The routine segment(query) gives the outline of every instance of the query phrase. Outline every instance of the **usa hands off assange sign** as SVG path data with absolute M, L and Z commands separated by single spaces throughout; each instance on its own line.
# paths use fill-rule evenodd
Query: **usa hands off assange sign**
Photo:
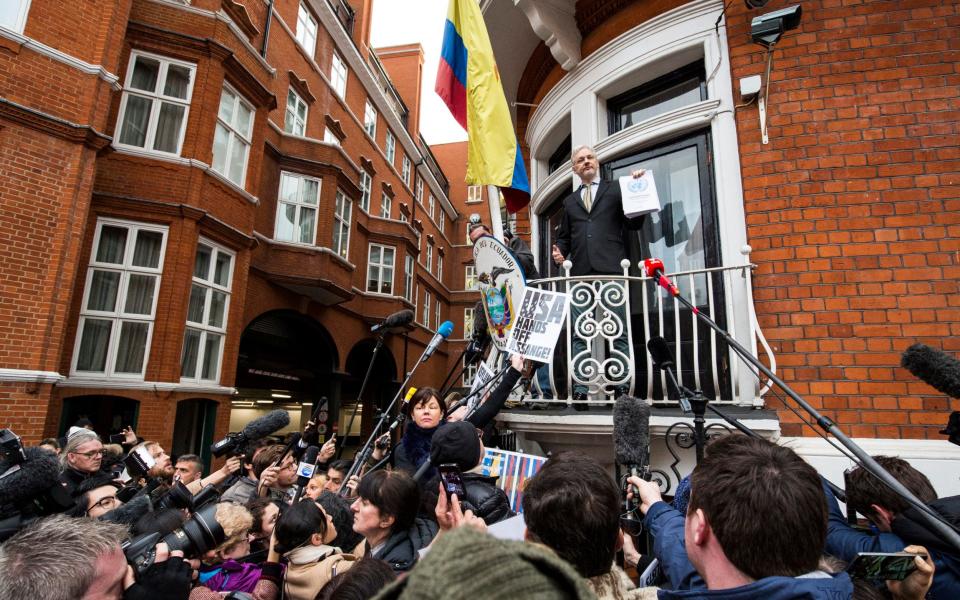
M 506 347 L 507 352 L 521 355 L 525 359 L 548 363 L 552 360 L 554 350 L 566 319 L 569 303 L 567 294 L 526 287 L 517 312 L 517 317 L 510 332 Z

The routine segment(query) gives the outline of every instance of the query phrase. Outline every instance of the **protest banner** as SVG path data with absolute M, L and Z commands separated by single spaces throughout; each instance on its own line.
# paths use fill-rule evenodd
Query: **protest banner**
M 494 373 L 486 363 L 480 363 L 473 381 L 470 393 L 473 397 L 468 405 L 471 410 L 479 403 L 482 398 L 481 394 L 474 395 L 474 393 L 488 382 L 494 377 Z
M 510 502 L 511 509 L 515 512 L 522 513 L 522 502 L 523 486 L 526 480 L 538 472 L 548 458 L 539 456 L 496 449 L 487 448 L 481 463 L 481 473 L 486 476 L 498 477 L 497 486 L 504 491 Z
M 525 289 L 517 314 L 506 345 L 506 352 L 520 355 L 524 358 L 544 363 L 552 362 L 553 353 L 566 318 L 569 304 L 567 294 L 529 287 Z
M 525 277 L 516 257 L 505 244 L 491 236 L 481 236 L 474 244 L 473 253 L 478 285 L 490 335 L 495 346 L 502 351 L 506 346 L 507 339 L 516 319 L 515 300 L 521 296 L 526 286 Z

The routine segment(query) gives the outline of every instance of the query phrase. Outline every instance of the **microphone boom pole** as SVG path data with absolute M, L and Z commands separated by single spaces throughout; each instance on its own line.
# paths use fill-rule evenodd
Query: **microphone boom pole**
M 938 516 L 908 489 L 881 466 L 865 451 L 840 430 L 834 422 L 820 413 L 768 367 L 708 316 L 703 313 L 691 302 L 680 294 L 675 285 L 664 275 L 662 262 L 658 259 L 646 259 L 644 263 L 644 273 L 669 292 L 672 297 L 688 308 L 709 327 L 721 336 L 738 355 L 765 375 L 780 388 L 816 421 L 819 426 L 834 437 L 858 459 L 862 466 L 910 504 L 916 508 L 928 526 L 960 552 L 960 533 Z

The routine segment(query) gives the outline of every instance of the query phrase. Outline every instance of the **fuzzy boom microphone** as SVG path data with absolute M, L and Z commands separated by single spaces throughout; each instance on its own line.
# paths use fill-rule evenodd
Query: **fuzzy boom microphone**
M 960 361 L 941 351 L 923 344 L 913 344 L 902 354 L 901 365 L 918 378 L 939 391 L 953 398 L 960 398 Z

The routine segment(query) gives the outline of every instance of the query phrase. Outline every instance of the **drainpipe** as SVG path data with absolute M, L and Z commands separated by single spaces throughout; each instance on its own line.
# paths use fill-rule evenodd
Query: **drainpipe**
M 274 0 L 267 0 L 267 13 L 264 28 L 264 35 L 260 55 L 265 59 L 267 55 L 267 51 L 271 26 Z

